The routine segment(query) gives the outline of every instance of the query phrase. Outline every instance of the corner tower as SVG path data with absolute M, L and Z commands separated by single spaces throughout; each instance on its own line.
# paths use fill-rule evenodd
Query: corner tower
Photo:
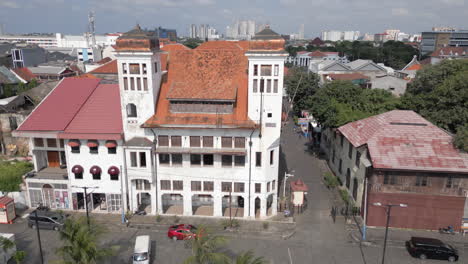
M 158 39 L 154 33 L 142 30 L 138 24 L 134 29 L 122 35 L 116 40 L 115 51 L 118 67 L 118 76 L 120 91 L 122 118 L 125 135 L 126 140 L 138 136 L 144 136 L 144 130 L 139 127 L 155 113 L 155 109 L 160 87 L 162 73 Z
M 279 137 L 281 122 L 284 69 L 284 62 L 288 55 L 284 49 L 285 39 L 268 27 L 255 35 L 249 43 L 249 49 L 246 53 L 249 62 L 248 79 L 248 115 L 250 119 L 261 125 L 261 130 L 262 134 L 268 131 L 273 133 L 274 138 Z

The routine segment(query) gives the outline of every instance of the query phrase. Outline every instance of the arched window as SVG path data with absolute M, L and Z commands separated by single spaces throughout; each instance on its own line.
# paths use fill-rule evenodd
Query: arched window
M 113 180 L 118 180 L 119 174 L 120 173 L 119 169 L 115 166 L 110 166 L 108 170 L 108 174 L 110 175 L 110 179 Z
M 72 173 L 76 174 L 75 175 L 75 179 L 83 179 L 83 167 L 79 165 L 76 165 L 72 167 Z
M 135 105 L 131 103 L 126 106 L 127 116 L 128 117 L 137 117 L 137 110 Z

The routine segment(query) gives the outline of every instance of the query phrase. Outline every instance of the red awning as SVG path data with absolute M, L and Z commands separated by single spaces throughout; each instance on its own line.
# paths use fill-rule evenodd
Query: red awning
M 92 166 L 90 169 L 90 173 L 93 174 L 100 174 L 102 170 L 101 169 L 99 166 Z
M 98 145 L 98 141 L 94 140 L 88 140 L 87 145 L 89 147 L 98 147 L 99 143 Z
M 83 167 L 79 165 L 75 165 L 74 167 L 73 165 L 71 172 L 72 170 L 72 173 L 76 174 L 84 172 L 83 171 Z
M 106 140 L 105 146 L 108 148 L 113 148 L 117 147 L 117 144 L 115 140 L 108 140 L 107 142 Z
M 119 168 L 118 168 L 115 166 L 111 166 L 110 168 L 109 166 L 108 173 L 108 174 L 113 175 L 118 175 L 120 173 Z
M 80 141 L 78 140 L 71 140 L 68 142 L 68 146 L 73 147 L 79 147 L 80 145 Z

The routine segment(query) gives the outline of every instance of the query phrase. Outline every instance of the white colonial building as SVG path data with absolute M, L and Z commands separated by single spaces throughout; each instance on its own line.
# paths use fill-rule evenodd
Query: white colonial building
M 137 27 L 118 38 L 115 45 L 118 71 L 118 84 L 95 78 L 68 78 L 62 81 L 20 126 L 15 133 L 19 136 L 31 137 L 31 147 L 36 171 L 26 179 L 30 205 L 34 207 L 42 204 L 55 208 L 82 210 L 87 206 L 94 211 L 113 212 L 145 210 L 151 214 L 225 216 L 252 218 L 265 218 L 276 214 L 281 115 L 285 53 L 283 38 L 268 28 L 260 32 L 250 41 L 225 41 L 207 42 L 193 50 L 181 45 L 167 45 L 160 51 L 157 38 Z M 88 206 L 85 202 L 85 188 L 88 195 Z

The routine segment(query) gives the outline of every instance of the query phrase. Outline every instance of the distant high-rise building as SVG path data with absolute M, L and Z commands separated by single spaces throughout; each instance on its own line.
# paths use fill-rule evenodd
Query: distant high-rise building
M 194 24 L 192 24 L 190 28 L 190 34 L 189 32 L 190 38 L 197 38 L 198 32 L 197 26 Z
M 226 38 L 233 39 L 250 39 L 254 36 L 257 31 L 258 33 L 258 28 L 256 31 L 256 22 L 252 20 L 240 20 L 242 21 L 237 21 L 231 25 L 227 26 L 226 29 Z
M 441 32 L 452 32 L 457 31 L 457 29 L 453 27 L 444 26 L 442 27 L 434 27 L 433 26 L 432 31 Z
M 398 40 L 398 36 L 400 32 L 400 30 L 396 29 L 388 29 L 383 32 L 388 36 L 386 36 L 386 40 L 394 40 L 394 41 Z
M 325 40 L 332 41 L 345 41 L 343 40 L 349 41 L 353 41 L 358 39 L 360 35 L 360 31 L 342 31 L 330 30 L 328 31 L 322 31 L 321 38 L 322 40 L 327 41 Z
M 421 37 L 422 38 L 421 43 L 421 50 L 422 54 L 424 54 L 435 51 L 436 49 L 448 46 L 457 47 L 468 47 L 468 30 L 459 30 L 457 31 L 434 31 L 422 32 Z
M 172 41 L 176 41 L 177 39 L 177 31 L 174 29 L 167 29 L 160 27 L 159 27 L 155 29 L 156 36 L 159 38 L 167 38 L 171 40 Z
M 298 35 L 299 40 L 300 39 L 304 39 L 304 24 L 301 24 Z

